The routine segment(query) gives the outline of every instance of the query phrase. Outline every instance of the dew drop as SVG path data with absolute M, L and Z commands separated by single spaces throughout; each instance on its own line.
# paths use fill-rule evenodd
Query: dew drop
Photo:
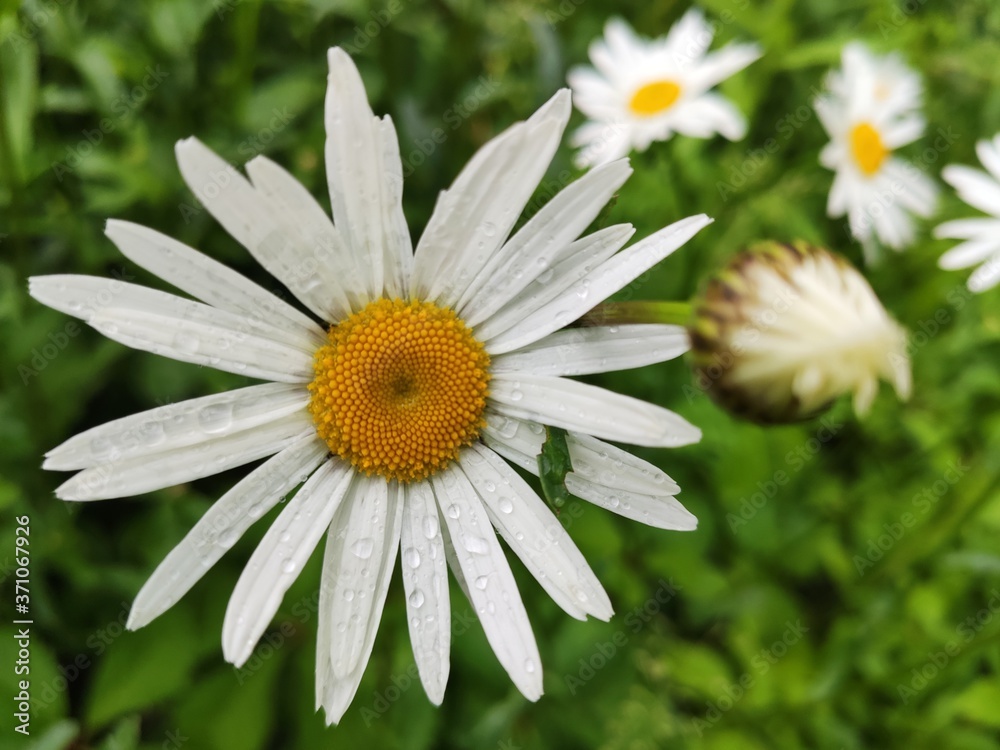
M 487 576 L 481 576 L 476 578 L 474 584 L 477 589 L 481 590 L 485 590 L 488 584 L 488 580 Z
M 403 560 L 410 568 L 416 568 L 420 565 L 421 559 L 419 551 L 415 548 L 409 547 L 403 550 Z
M 449 517 L 453 519 L 458 519 L 461 514 L 461 509 L 457 504 L 453 504 L 448 507 L 447 512 Z
M 501 512 L 507 514 L 511 513 L 513 509 L 513 504 L 510 498 L 504 497 L 499 500 L 498 505 Z
M 351 552 L 357 557 L 361 559 L 368 559 L 371 557 L 374 547 L 374 540 L 370 538 L 362 538 L 353 543 L 350 548 Z
M 199 426 L 205 433 L 212 434 L 223 432 L 231 426 L 233 421 L 233 407 L 231 403 L 221 403 L 207 406 L 198 411 L 197 416 Z
M 487 554 L 489 550 L 489 546 L 484 538 L 472 535 L 463 537 L 463 545 L 467 551 L 477 554 Z
M 408 598 L 408 602 L 412 607 L 417 608 L 421 607 L 425 600 L 424 594 L 419 590 L 414 590 Z
M 425 516 L 423 522 L 423 530 L 424 534 L 427 539 L 433 539 L 438 535 L 439 529 L 439 519 L 435 516 Z
M 282 563 L 281 569 L 285 573 L 293 573 L 297 567 L 294 559 L 290 558 L 286 558 Z
M 530 673 L 534 673 L 536 667 L 535 662 L 531 659 L 526 659 L 524 663 L 524 668 L 526 672 Z
M 344 600 L 349 602 L 354 600 L 355 596 L 355 591 L 352 589 L 345 589 L 343 596 Z
M 231 529 L 228 529 L 218 536 L 217 541 L 218 545 L 227 549 L 233 546 L 237 540 L 238 536 L 235 530 Z

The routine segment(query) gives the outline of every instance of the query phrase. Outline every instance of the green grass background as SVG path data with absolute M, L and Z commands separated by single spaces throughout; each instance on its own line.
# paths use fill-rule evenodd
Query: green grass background
M 1000 323 L 998 290 L 974 298 L 964 291 L 965 274 L 938 271 L 935 260 L 946 247 L 922 227 L 917 245 L 865 272 L 890 311 L 913 332 L 913 399 L 901 405 L 885 386 L 870 416 L 858 421 L 843 401 L 821 422 L 765 430 L 731 420 L 695 390 L 681 360 L 593 380 L 676 410 L 704 429 L 703 442 L 685 449 L 640 451 L 676 478 L 701 527 L 691 534 L 652 530 L 580 503 L 569 531 L 603 581 L 618 612 L 610 623 L 578 622 L 561 613 L 516 560 L 513 564 L 544 661 L 545 696 L 533 705 L 516 693 L 455 586 L 451 679 L 443 707 L 432 707 L 415 681 L 400 580 L 394 580 L 373 656 L 357 697 L 339 727 L 327 729 L 313 705 L 318 554 L 293 586 L 250 666 L 237 672 L 222 660 L 219 635 L 227 598 L 268 519 L 258 524 L 175 608 L 139 633 L 121 632 L 130 601 L 157 563 L 243 470 L 130 499 L 66 506 L 51 494 L 64 477 L 40 471 L 41 453 L 84 428 L 154 406 L 244 385 L 239 377 L 128 350 L 33 302 L 26 294 L 26 276 L 51 273 L 121 274 L 161 286 L 120 256 L 101 231 L 109 216 L 143 223 L 201 249 L 271 287 L 249 256 L 194 201 L 175 169 L 173 143 L 193 133 L 238 165 L 261 151 L 289 168 L 326 203 L 322 153 L 326 47 L 352 43 L 375 111 L 394 116 L 405 157 L 441 127 L 448 136 L 406 177 L 405 202 L 412 233 L 418 236 L 435 200 L 476 148 L 512 121 L 526 117 L 558 88 L 611 14 L 619 13 L 645 35 L 663 34 L 688 3 L 608 0 L 477 2 L 466 0 L 255 2 L 47 0 L 0 4 L 0 560 L 3 579 L 0 631 L 0 746 L 24 746 L 13 732 L 13 519 L 31 516 L 32 747 L 51 749 L 469 748 L 742 749 L 941 748 L 975 750 L 1000 747 L 1000 612 L 1000 523 Z M 804 238 L 860 259 L 860 249 L 824 211 L 832 176 L 816 162 L 826 136 L 808 104 L 845 42 L 860 37 L 878 51 L 899 50 L 925 77 L 929 135 L 906 150 L 936 178 L 943 163 L 975 163 L 974 142 L 1000 131 L 1000 7 L 990 0 L 955 3 L 708 0 L 701 5 L 719 25 L 717 40 L 758 40 L 766 56 L 721 87 L 749 117 L 745 141 L 674 139 L 634 156 L 635 173 L 600 222 L 633 221 L 641 237 L 683 216 L 705 211 L 717 220 L 643 281 L 637 297 L 687 299 L 706 273 L 751 240 Z M 945 188 L 937 221 L 972 214 Z M 576 173 L 563 147 L 545 179 L 554 184 Z M 954 135 L 946 149 L 923 159 L 939 128 Z M 755 154 L 771 137 L 779 144 L 774 154 Z M 32 364 L 49 343 L 58 351 Z

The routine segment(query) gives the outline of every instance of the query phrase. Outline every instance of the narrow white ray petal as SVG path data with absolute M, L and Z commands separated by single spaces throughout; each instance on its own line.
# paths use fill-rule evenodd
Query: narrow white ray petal
M 473 326 L 485 320 L 500 309 L 539 276 L 545 273 L 565 253 L 567 248 L 590 224 L 632 172 L 627 160 L 621 160 L 592 170 L 557 194 L 542 208 L 482 267 L 457 304 L 457 310 L 467 324 Z
M 622 449 L 604 442 L 590 435 L 570 431 L 566 437 L 574 473 L 580 480 L 612 489 L 619 489 L 639 494 L 668 496 L 678 494 L 681 489 L 668 475 L 652 464 Z M 495 449 L 502 444 L 501 454 L 534 474 L 538 473 L 537 457 L 545 440 L 544 426 L 535 422 L 518 419 L 493 412 L 486 412 L 487 425 L 483 434 L 484 442 Z
M 978 293 L 989 289 L 1000 283 L 1000 254 L 996 254 L 986 261 L 970 275 L 967 284 L 970 291 Z
M 323 342 L 323 331 L 313 320 L 286 302 L 235 271 L 192 248 L 152 229 L 126 221 L 108 220 L 105 233 L 126 257 L 179 289 L 212 306 L 240 315 L 260 316 L 275 326 L 291 332 L 298 332 L 304 328 L 319 345 Z
M 1000 134 L 991 140 L 986 139 L 976 142 L 976 152 L 981 162 L 988 172 L 995 180 L 1000 181 Z
M 918 114 L 913 114 L 903 119 L 893 121 L 886 126 L 881 136 L 885 147 L 892 150 L 897 149 L 914 141 L 921 137 L 926 127 L 926 120 Z
M 512 416 L 589 434 L 605 439 L 647 446 L 673 447 L 697 442 L 701 436 L 701 431 L 675 413 L 647 402 L 576 381 L 517 372 L 494 374 L 490 384 L 489 402 L 493 409 Z
M 583 619 L 588 614 L 606 621 L 613 615 L 613 607 L 602 586 L 576 545 L 545 503 L 507 463 L 488 447 L 476 442 L 460 458 L 461 468 L 482 499 L 493 524 L 504 539 L 555 602 L 574 618 Z
M 936 238 L 967 239 L 984 239 L 988 236 L 1000 237 L 1000 221 L 993 218 L 968 218 L 948 221 L 944 222 L 936 227 L 933 233 Z
M 329 72 L 325 108 L 327 138 L 325 149 L 327 174 L 334 220 L 339 231 L 355 257 L 363 258 L 368 280 L 366 290 L 372 299 L 404 289 L 403 270 L 397 263 L 410 252 L 410 240 L 402 210 L 402 168 L 399 156 L 395 133 L 390 120 L 376 118 L 368 103 L 362 80 L 351 58 L 341 48 L 331 48 L 328 53 Z M 387 257 L 394 261 L 387 267 Z
M 539 655 L 528 617 L 512 573 L 494 532 L 488 515 L 471 484 L 456 465 L 432 476 L 431 480 L 454 553 L 453 568 L 456 577 L 464 582 L 464 589 L 483 626 L 487 638 L 498 659 L 516 686 L 527 699 L 534 701 L 542 695 L 542 674 Z
M 283 280 L 299 299 L 308 300 L 309 308 L 321 311 L 323 319 L 333 322 L 348 316 L 359 299 L 353 289 L 363 285 L 364 281 L 358 264 L 325 211 L 307 189 L 290 173 L 266 157 L 261 155 L 248 162 L 245 168 L 254 187 L 273 205 L 285 231 L 296 240 L 288 244 L 289 258 L 285 265 L 286 273 Z
M 634 228 L 627 223 L 608 227 L 581 238 L 569 246 L 561 259 L 547 272 L 539 276 L 495 314 L 475 328 L 476 337 L 483 342 L 507 330 L 595 270 L 598 266 L 616 253 L 634 234 Z
M 718 133 L 730 140 L 737 141 L 745 137 L 747 130 L 747 120 L 733 103 L 721 95 L 711 92 L 707 92 L 690 101 L 684 103 L 671 124 L 679 133 L 693 137 L 706 138 Z
M 225 659 L 239 668 L 249 658 L 255 645 L 275 614 L 286 591 L 298 575 L 328 527 L 345 493 L 350 486 L 354 471 L 350 465 L 337 459 L 330 459 L 319 467 L 286 505 L 255 550 L 239 579 L 228 604 L 223 624 L 222 645 Z
M 324 672 L 322 690 L 317 696 L 322 698 L 328 724 L 339 721 L 355 695 L 372 651 L 399 547 L 403 505 L 401 489 L 396 482 L 387 483 L 383 477 L 358 475 L 352 497 L 341 509 L 330 528 L 324 560 L 320 617 L 327 620 L 320 632 L 328 641 L 318 646 L 318 669 Z
M 441 705 L 449 673 L 451 635 L 450 604 L 448 591 L 447 564 L 440 528 L 440 517 L 431 487 L 426 482 L 413 482 L 403 488 L 405 496 L 401 537 L 401 570 L 407 602 L 409 630 L 414 656 L 424 689 L 433 704 Z
M 947 165 L 942 171 L 942 178 L 954 187 L 962 200 L 971 206 L 994 216 L 1000 216 L 1000 184 L 983 171 L 960 165 Z
M 507 331 L 484 341 L 489 355 L 506 353 L 527 345 L 569 324 L 612 294 L 623 288 L 637 277 L 676 250 L 701 229 L 713 221 L 703 214 L 678 221 L 617 254 Z
M 574 469 L 566 478 L 567 489 L 578 497 L 627 518 L 658 528 L 673 530 L 694 530 L 698 521 L 673 495 L 680 490 L 671 479 L 651 465 L 632 455 L 585 435 L 570 433 L 568 438 Z M 539 472 L 537 457 L 544 439 L 544 431 L 540 425 L 494 414 L 487 414 L 488 424 L 481 435 L 485 444 L 512 463 L 537 476 Z
M 256 469 L 215 502 L 193 528 L 159 565 L 136 596 L 130 612 L 127 627 L 132 630 L 142 627 L 171 607 L 238 541 L 252 524 L 281 500 L 326 459 L 328 447 L 314 435 L 308 435 L 289 446 Z
M 404 183 L 398 137 L 392 119 L 387 115 L 378 121 L 379 136 L 382 150 L 383 181 L 386 199 L 383 203 L 383 223 L 388 240 L 384 244 L 384 287 L 383 294 L 387 297 L 409 298 L 409 288 L 414 256 L 412 242 L 402 207 L 402 198 Z
M 938 259 L 939 267 L 947 270 L 962 269 L 980 263 L 1000 251 L 1000 234 L 995 236 L 969 240 L 958 244 L 947 251 Z
M 280 281 L 317 315 L 327 317 L 326 306 L 312 284 L 316 282 L 315 269 L 318 262 L 314 256 L 325 249 L 321 247 L 307 247 L 301 233 L 292 229 L 281 208 L 263 192 L 255 188 L 247 178 L 196 138 L 191 137 L 177 143 L 175 149 L 178 165 L 185 182 L 203 205 L 234 239 L 241 243 L 268 272 Z
M 690 75 L 690 84 L 694 89 L 703 91 L 712 87 L 748 66 L 760 58 L 764 52 L 758 45 L 750 43 L 731 43 L 699 60 Z
M 49 470 L 76 470 L 187 446 L 211 442 L 226 435 L 256 427 L 305 408 L 309 400 L 309 392 L 299 384 L 268 383 L 161 406 L 97 426 L 75 436 L 47 452 L 43 468 Z
M 63 500 L 82 501 L 128 497 L 184 483 L 215 474 L 275 454 L 308 434 L 315 434 L 315 427 L 309 414 L 303 409 L 296 412 L 250 429 L 226 435 L 210 442 L 174 448 L 88 468 L 76 474 L 57 489 L 55 495 Z
M 515 124 L 482 147 L 462 170 L 449 189 L 441 194 L 416 250 L 412 293 L 418 297 L 453 307 L 488 260 L 504 242 L 545 171 L 557 147 L 570 112 L 569 90 L 561 90 L 526 122 Z
M 554 333 L 521 349 L 492 358 L 490 366 L 491 373 L 510 373 L 522 371 L 537 375 L 556 376 L 574 376 L 629 369 L 665 361 L 681 355 L 690 348 L 686 330 L 683 326 L 644 324 L 640 325 L 602 326 L 565 329 Z
M 306 329 L 296 334 L 276 328 L 258 316 L 240 315 L 155 290 L 106 278 L 74 275 L 54 275 L 29 278 L 29 294 L 44 304 L 83 320 L 107 337 L 131 347 L 179 360 L 258 378 L 286 382 L 306 382 L 312 379 L 312 352 L 316 345 Z
M 683 507 L 675 497 L 668 495 L 648 495 L 620 489 L 610 488 L 587 481 L 576 475 L 570 473 L 566 478 L 566 487 L 569 492 L 584 500 L 629 519 L 660 529 L 680 531 L 689 531 L 697 528 L 697 518 Z

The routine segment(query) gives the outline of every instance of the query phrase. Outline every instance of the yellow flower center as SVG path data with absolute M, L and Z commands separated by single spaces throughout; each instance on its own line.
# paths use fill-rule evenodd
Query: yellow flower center
M 866 175 L 870 176 L 878 172 L 883 162 L 891 152 L 886 148 L 879 133 L 870 123 L 862 122 L 852 128 L 850 135 L 851 152 L 860 170 Z
M 652 116 L 664 111 L 673 105 L 679 97 L 682 89 L 676 82 L 665 80 L 647 84 L 638 89 L 632 96 L 629 105 L 633 113 L 640 116 Z
M 330 329 L 327 343 L 316 352 L 314 364 L 315 377 L 308 387 L 311 394 L 309 409 L 320 437 L 329 445 L 331 452 L 351 462 L 359 471 L 405 482 L 424 479 L 454 461 L 461 447 L 474 442 L 484 424 L 482 415 L 487 395 L 489 356 L 454 311 L 429 302 L 379 299 Z

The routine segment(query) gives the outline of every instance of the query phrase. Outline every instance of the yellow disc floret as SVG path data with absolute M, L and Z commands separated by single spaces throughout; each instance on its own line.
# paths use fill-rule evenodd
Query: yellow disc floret
M 320 437 L 329 445 L 331 452 L 351 462 L 359 471 L 405 482 L 424 479 L 454 461 L 461 447 L 474 442 L 484 424 L 483 414 L 489 378 L 489 355 L 454 311 L 429 302 L 380 299 L 329 329 L 328 343 L 316 351 L 309 409 Z
M 633 113 L 640 116 L 646 117 L 658 114 L 670 108 L 680 96 L 682 87 L 673 81 L 663 80 L 646 84 L 639 88 L 630 99 L 629 106 Z
M 870 176 L 878 172 L 883 162 L 890 155 L 890 150 L 885 146 L 878 130 L 869 123 L 863 122 L 853 127 L 850 133 L 851 150 L 853 157 L 859 168 L 865 175 Z

